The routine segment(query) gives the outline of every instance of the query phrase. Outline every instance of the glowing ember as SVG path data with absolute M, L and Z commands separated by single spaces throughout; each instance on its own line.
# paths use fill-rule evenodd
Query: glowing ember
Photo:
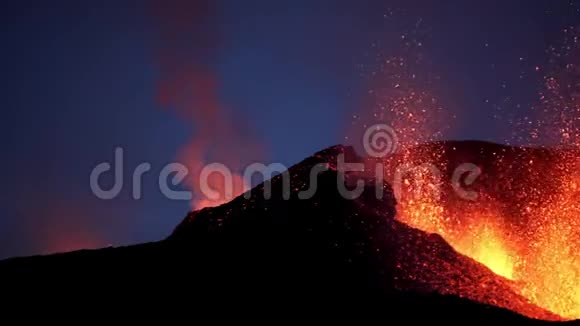
M 509 279 L 513 279 L 514 270 L 515 264 L 513 256 L 509 252 L 504 242 L 503 236 L 497 232 L 497 230 L 491 222 L 486 222 L 488 218 L 482 218 L 482 223 L 470 229 L 469 237 L 463 234 L 463 238 L 458 240 L 453 241 L 457 251 L 474 259 L 489 267 L 495 273 Z
M 539 159 L 526 159 L 527 165 L 511 164 L 523 159 L 519 155 L 511 158 L 497 156 L 493 163 L 499 170 L 503 167 L 505 171 L 489 169 L 491 174 L 489 179 L 510 193 L 508 198 L 502 199 L 497 189 L 489 184 L 482 184 L 479 190 L 479 200 L 467 202 L 454 194 L 452 188 L 443 186 L 442 177 L 420 167 L 409 173 L 412 178 L 402 179 L 402 194 L 399 200 L 399 220 L 424 231 L 441 235 L 457 251 L 483 264 L 497 274 L 514 282 L 509 283 L 515 291 L 529 299 L 531 303 L 555 313 L 567 319 L 580 318 L 580 230 L 579 226 L 580 206 L 580 171 L 580 156 L 569 151 L 555 150 L 551 153 L 559 160 L 547 159 L 547 169 L 530 169 L 528 165 L 533 165 Z M 452 164 L 443 157 L 441 147 L 434 145 L 431 154 L 422 149 L 402 155 L 402 160 L 418 161 L 421 157 L 425 161 L 439 160 L 446 164 Z M 504 166 L 521 168 L 525 173 L 520 175 Z M 442 194 L 435 191 L 433 185 L 440 185 L 444 190 Z M 519 185 L 517 189 L 510 189 L 503 182 Z M 480 154 L 483 150 L 470 149 Z M 544 180 L 542 184 L 534 180 Z M 517 203 L 513 198 L 521 198 Z
M 579 194 L 574 180 L 580 180 L 580 174 L 573 168 L 568 155 L 564 155 L 563 160 L 558 163 L 558 168 L 563 169 L 563 180 L 557 180 L 558 190 L 550 196 L 546 196 L 545 204 L 531 212 L 532 218 L 535 222 L 536 229 L 526 255 L 521 257 L 522 265 L 519 277 L 531 280 L 523 285 L 522 293 L 530 298 L 537 304 L 565 317 L 576 318 L 580 317 L 580 255 L 577 251 L 580 247 L 579 218 L 580 209 Z
M 462 222 L 457 225 L 453 225 L 445 206 L 438 198 L 439 194 L 433 193 L 430 185 L 435 184 L 435 179 L 428 183 L 411 184 L 409 181 L 404 183 L 413 194 L 413 198 L 407 200 L 403 199 L 400 204 L 400 214 L 399 219 L 409 225 L 427 232 L 436 233 L 442 236 L 459 252 L 485 265 L 497 274 L 509 279 L 514 279 L 515 258 L 512 250 L 508 249 L 504 235 L 497 223 L 497 217 L 491 214 L 471 216 L 469 211 L 463 212 Z M 424 178 L 424 173 L 415 171 L 415 175 L 419 174 Z
M 568 319 L 580 319 L 580 61 L 580 29 L 568 28 L 563 46 L 549 48 L 551 59 L 548 66 L 534 69 L 546 74 L 543 79 L 538 104 L 530 110 L 538 116 L 527 116 L 513 125 L 514 139 L 506 141 L 530 145 L 553 145 L 552 150 L 541 147 L 508 147 L 478 142 L 467 143 L 463 148 L 437 141 L 445 128 L 451 124 L 451 116 L 445 116 L 437 100 L 428 93 L 429 83 L 418 85 L 415 72 L 408 71 L 409 62 L 399 58 L 385 58 L 381 65 L 385 78 L 376 82 L 382 87 L 372 93 L 377 103 L 372 115 L 375 121 L 385 122 L 396 130 L 399 142 L 397 154 L 386 159 L 385 178 L 394 187 L 398 202 L 398 219 L 413 227 L 442 236 L 455 250 L 479 262 L 504 279 L 507 284 L 533 304 Z M 453 186 L 452 173 L 462 163 L 472 163 L 483 169 L 481 179 L 471 185 L 478 196 L 474 201 L 459 197 Z M 534 314 L 514 306 L 507 307 L 534 318 Z M 358 119 L 365 127 L 372 122 Z M 398 169 L 402 165 L 405 169 L 403 177 Z

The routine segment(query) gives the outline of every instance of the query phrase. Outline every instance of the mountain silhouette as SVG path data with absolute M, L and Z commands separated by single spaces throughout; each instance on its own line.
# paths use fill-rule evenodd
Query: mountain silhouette
M 379 321 L 397 324 L 413 322 L 443 323 L 456 322 L 507 322 L 519 324 L 545 324 L 549 322 L 528 318 L 507 309 L 511 307 L 541 319 L 556 320 L 557 316 L 534 305 L 513 290 L 508 280 L 497 275 L 483 265 L 455 251 L 442 237 L 413 228 L 397 220 L 397 202 L 390 185 L 385 183 L 377 196 L 377 183 L 372 176 L 338 172 L 336 162 L 341 154 L 347 162 L 363 162 L 352 147 L 338 145 L 321 151 L 293 166 L 287 172 L 290 180 L 289 199 L 284 196 L 286 174 L 279 174 L 226 204 L 189 213 L 168 238 L 158 242 L 124 247 L 77 251 L 70 253 L 10 259 L 0 262 L 0 282 L 5 295 L 13 293 L 51 300 L 51 295 L 58 294 L 63 302 L 94 304 L 105 297 L 106 303 L 100 310 L 129 302 L 169 311 L 185 304 L 194 316 L 211 316 L 215 310 L 225 313 L 239 309 L 258 317 L 266 312 L 305 318 L 311 314 L 339 319 L 344 315 L 372 317 Z M 362 195 L 355 199 L 344 198 L 337 185 L 345 179 L 350 190 L 358 177 L 365 181 Z M 302 193 L 310 188 L 312 167 L 321 164 L 329 167 L 316 175 L 317 189 L 308 199 Z M 443 146 L 461 148 L 467 153 L 480 150 L 484 143 L 448 142 Z M 508 147 L 485 143 L 492 152 Z

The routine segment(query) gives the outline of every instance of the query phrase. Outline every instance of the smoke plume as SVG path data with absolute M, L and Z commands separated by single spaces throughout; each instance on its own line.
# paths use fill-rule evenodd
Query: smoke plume
M 221 163 L 233 172 L 234 196 L 243 192 L 247 188 L 238 172 L 245 164 L 257 159 L 262 151 L 260 146 L 238 119 L 231 114 L 220 98 L 220 79 L 213 66 L 219 54 L 220 38 L 214 24 L 218 13 L 212 1 L 162 1 L 152 0 L 151 12 L 156 39 L 155 48 L 155 62 L 159 70 L 159 78 L 157 88 L 157 98 L 162 108 L 172 110 L 193 126 L 193 134 L 187 145 L 183 147 L 178 155 L 179 161 L 188 167 L 189 173 L 185 181 L 187 186 L 194 192 L 193 205 L 196 209 L 217 205 L 229 200 L 225 185 L 225 179 L 219 174 L 211 174 L 207 182 L 212 189 L 220 194 L 218 198 L 207 198 L 201 188 L 199 178 L 202 168 L 210 163 Z

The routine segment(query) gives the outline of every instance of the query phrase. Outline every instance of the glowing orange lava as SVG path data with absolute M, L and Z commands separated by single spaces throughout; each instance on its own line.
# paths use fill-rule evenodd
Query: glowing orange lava
M 435 174 L 429 174 L 420 169 L 413 171 L 412 178 L 403 179 L 403 190 L 399 204 L 399 220 L 424 231 L 441 235 L 457 251 L 481 263 L 497 274 L 514 282 L 510 282 L 516 292 L 524 296 L 532 303 L 567 319 L 580 318 L 580 206 L 580 173 L 578 169 L 580 158 L 572 157 L 568 154 L 561 154 L 561 160 L 553 163 L 552 170 L 534 171 L 535 175 L 529 178 L 545 178 L 551 186 L 538 188 L 527 179 L 509 181 L 515 183 L 520 182 L 519 189 L 522 199 L 520 203 L 503 202 L 491 199 L 481 190 L 483 194 L 479 199 L 468 203 L 452 194 L 443 195 L 433 190 L 433 185 L 442 185 L 442 180 Z M 511 215 L 506 207 L 510 205 L 524 210 Z
M 551 56 L 545 67 L 535 67 L 535 71 L 544 73 L 538 103 L 532 105 L 526 115 L 511 121 L 514 136 L 505 142 L 536 146 L 534 147 L 510 147 L 472 141 L 459 150 L 440 141 L 442 132 L 452 124 L 452 115 L 446 115 L 437 100 L 429 93 L 433 80 L 418 80 L 421 75 L 412 70 L 423 61 L 378 56 L 382 73 L 375 77 L 378 87 L 370 93 L 376 102 L 371 122 L 356 116 L 357 121 L 365 128 L 372 123 L 380 122 L 389 124 L 397 133 L 398 152 L 387 160 L 385 176 L 393 187 L 398 201 L 398 220 L 426 232 L 439 234 L 457 251 L 481 263 L 497 274 L 504 277 L 507 284 L 533 304 L 567 319 L 580 319 L 580 59 L 580 27 L 563 29 L 564 39 L 562 44 L 550 47 L 548 52 Z M 472 163 L 483 167 L 482 179 L 472 185 L 479 197 L 473 201 L 460 198 L 453 186 L 452 173 L 461 163 Z M 405 166 L 405 176 L 401 177 L 396 169 Z
M 417 188 L 413 189 L 415 199 L 402 200 L 400 204 L 401 209 L 399 219 L 407 224 L 424 231 L 441 235 L 459 252 L 485 265 L 495 273 L 513 281 L 516 262 L 513 250 L 509 247 L 496 217 L 482 209 L 475 213 L 465 211 L 460 223 L 454 225 L 449 218 L 450 214 L 443 203 L 428 192 L 417 192 Z M 409 182 L 405 183 L 410 186 Z
M 476 226 L 468 228 L 468 233 L 464 233 L 461 237 L 453 241 L 454 246 L 457 251 L 478 261 L 490 268 L 495 273 L 509 279 L 514 279 L 515 259 L 505 243 L 502 234 L 498 232 L 496 228 L 489 218 L 482 218 L 482 222 Z

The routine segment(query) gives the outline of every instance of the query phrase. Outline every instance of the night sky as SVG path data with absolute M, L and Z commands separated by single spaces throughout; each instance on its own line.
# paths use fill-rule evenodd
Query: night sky
M 156 176 L 164 165 L 174 161 L 203 121 L 190 121 L 158 102 L 159 65 L 155 55 L 162 46 L 155 31 L 155 7 L 144 2 L 106 1 L 91 5 L 74 1 L 22 1 L 1 5 L 0 96 L 2 145 L 0 205 L 0 258 L 159 240 L 168 235 L 190 208 L 190 202 L 166 200 L 156 187 Z M 364 106 L 371 86 L 370 76 L 378 56 L 400 55 L 405 37 L 421 44 L 414 54 L 426 59 L 419 72 L 436 76 L 432 89 L 455 117 L 445 138 L 505 141 L 511 132 L 505 113 L 524 112 L 537 97 L 541 71 L 548 59 L 547 48 L 562 37 L 562 29 L 580 24 L 580 2 L 564 0 L 487 1 L 297 1 L 290 2 L 215 0 L 203 29 L 218 40 L 214 50 L 200 62 L 215 78 L 218 97 L 233 121 L 247 127 L 263 149 L 265 162 L 279 162 L 288 166 L 325 147 L 342 142 L 354 115 L 369 111 Z M 105 202 L 93 196 L 89 184 L 90 171 L 99 163 L 112 160 L 116 146 L 125 148 L 125 186 L 119 197 Z M 131 172 L 140 162 L 150 162 L 153 172 L 145 176 L 142 200 L 131 198 Z

